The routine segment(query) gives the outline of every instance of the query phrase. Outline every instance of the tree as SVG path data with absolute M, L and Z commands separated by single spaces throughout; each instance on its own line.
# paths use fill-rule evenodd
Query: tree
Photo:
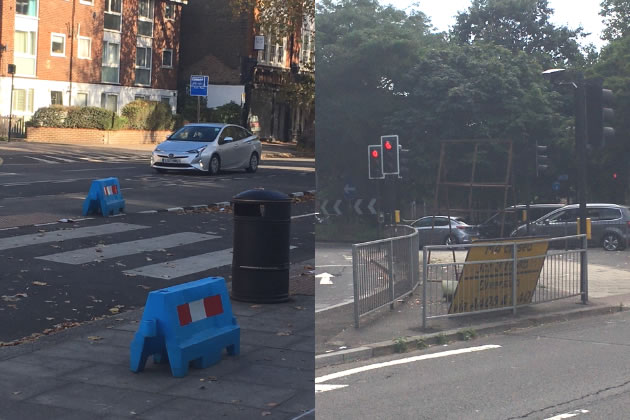
M 555 26 L 549 20 L 553 13 L 553 9 L 549 7 L 547 0 L 473 0 L 471 5 L 467 11 L 459 14 L 455 25 L 452 30 L 452 36 L 463 43 L 491 42 L 505 47 L 514 52 L 519 51 L 536 55 L 543 65 L 554 66 L 560 64 L 566 65 L 583 59 L 578 42 L 579 38 L 585 36 L 581 27 L 572 30 L 565 26 Z
M 603 22 L 606 26 L 602 35 L 602 39 L 609 41 L 621 38 L 630 32 L 630 1 L 626 0 L 603 0 L 601 4 L 601 10 L 599 14 L 604 18 Z

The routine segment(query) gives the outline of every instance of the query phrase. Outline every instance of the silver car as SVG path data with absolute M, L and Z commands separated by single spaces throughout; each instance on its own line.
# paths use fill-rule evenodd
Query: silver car
M 591 219 L 591 225 L 592 243 L 602 246 L 605 250 L 610 251 L 622 250 L 627 247 L 630 242 L 630 211 L 628 207 L 615 204 L 609 204 L 587 203 L 587 217 Z M 530 224 L 530 236 L 542 236 L 559 237 L 577 234 L 577 219 L 579 215 L 579 205 L 573 203 L 546 215 Z M 525 225 L 516 229 L 511 236 L 525 236 L 528 234 Z
M 419 237 L 420 247 L 427 245 L 440 245 L 467 244 L 478 238 L 478 232 L 475 227 L 467 224 L 463 221 L 456 217 L 450 217 L 450 229 L 449 226 L 449 218 L 446 216 L 427 216 L 417 220 L 410 225 L 418 231 Z
M 186 125 L 178 130 L 157 146 L 151 155 L 151 167 L 160 172 L 170 170 L 201 171 L 211 175 L 223 170 L 245 169 L 249 172 L 256 172 L 259 165 L 262 149 L 260 139 L 244 128 L 236 125 L 217 123 L 200 123 Z

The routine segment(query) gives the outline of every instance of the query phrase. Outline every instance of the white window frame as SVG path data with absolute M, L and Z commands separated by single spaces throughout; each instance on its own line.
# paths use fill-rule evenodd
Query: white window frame
M 39 16 L 39 0 L 37 0 L 36 4 L 36 8 L 35 15 L 28 15 L 22 14 L 17 12 L 17 1 L 15 4 L 15 14 L 16 16 L 25 17 L 33 19 L 37 19 Z
M 104 3 L 105 8 L 104 9 L 104 15 L 107 14 L 116 15 L 120 17 L 120 25 L 118 29 L 116 30 L 117 29 L 104 28 L 105 31 L 108 31 L 121 32 L 122 26 L 122 12 L 124 9 L 124 4 L 123 0 L 121 0 L 121 11 L 119 12 L 108 10 L 108 3 L 110 7 L 111 10 L 111 1 L 114 1 L 112 0 L 105 0 Z
M 153 37 L 154 26 L 155 6 L 155 0 L 138 0 L 138 21 L 147 22 L 151 22 L 151 35 L 146 35 L 138 33 L 138 36 L 141 36 L 151 38 Z M 140 1 L 149 1 L 149 11 L 150 16 L 141 16 L 139 11 L 140 7 Z
M 12 114 L 22 115 L 30 113 L 33 113 L 34 89 L 30 88 L 26 89 L 13 89 L 14 100 L 12 101 L 13 107 Z M 20 92 L 24 92 L 25 98 L 24 96 L 24 101 L 25 109 L 17 109 L 16 106 L 18 102 L 15 98 Z
M 174 52 L 172 48 L 165 48 L 162 52 L 162 68 L 173 68 L 173 56 Z M 170 51 L 170 56 L 171 58 L 170 63 L 169 65 L 165 65 L 164 62 L 164 54 L 166 51 Z
M 61 33 L 51 33 L 51 40 L 50 55 L 52 56 L 61 57 L 65 57 L 66 53 L 66 35 Z M 63 51 L 64 52 L 60 53 L 53 52 L 53 40 L 55 36 L 61 37 L 63 40 Z
M 173 21 L 175 20 L 175 13 L 176 9 L 175 8 L 175 4 L 167 1 L 163 3 L 165 4 L 164 12 L 164 17 L 166 20 Z M 167 14 L 167 11 L 169 6 L 171 7 L 172 15 L 170 18 Z
M 153 57 L 152 56 L 153 52 L 151 46 L 138 45 L 136 48 L 135 75 L 134 84 L 140 86 L 151 86 L 152 76 L 152 61 Z M 138 69 L 143 70 L 149 70 L 149 83 L 147 84 L 138 83 L 137 78 L 137 73 Z M 146 54 L 148 49 L 149 53 L 148 62 L 145 66 L 138 66 L 138 52 L 141 47 L 144 51 L 146 61 L 147 59 Z
M 94 6 L 94 0 L 80 0 L 79 3 L 85 5 Z
M 116 98 L 116 108 L 115 113 L 118 113 L 118 109 L 119 95 L 118 93 L 110 92 L 105 92 L 101 93 L 101 107 L 104 109 L 108 109 L 106 108 L 107 102 L 107 98 L 111 96 L 117 97 Z
M 78 99 L 80 95 L 85 95 L 86 100 L 85 101 L 85 105 L 76 105 L 79 106 L 89 106 L 89 92 L 83 91 L 78 91 L 80 92 L 76 92 L 75 99 L 73 102 L 73 103 L 75 106 L 77 101 L 78 103 Z
M 58 91 L 51 90 L 50 93 L 50 104 L 53 105 L 52 96 L 53 93 L 58 93 L 60 94 L 61 102 L 60 104 L 53 104 L 55 105 L 59 105 L 63 106 L 64 104 L 64 95 L 63 91 L 56 90 Z
M 101 81 L 102 83 L 106 83 L 119 84 L 120 82 L 120 50 L 121 44 L 117 42 L 115 42 L 104 40 L 103 42 L 103 59 L 105 56 L 106 46 L 107 45 L 111 44 L 118 45 L 118 62 L 116 66 L 110 64 L 106 64 L 104 60 L 105 59 L 102 60 L 101 67 L 115 68 L 118 70 L 117 75 L 117 81 L 115 82 L 107 81 L 103 81 L 102 73 L 101 76 Z
M 90 37 L 80 36 L 78 36 L 77 51 L 77 57 L 80 59 L 86 59 L 90 60 L 91 58 L 91 51 L 92 41 Z M 80 54 L 81 48 L 80 50 L 80 45 L 82 40 L 87 40 L 88 42 L 88 56 L 81 56 Z
M 37 44 L 38 32 L 29 30 L 19 30 L 17 29 L 13 32 L 24 32 L 28 34 L 30 33 L 34 33 L 34 44 L 31 43 L 32 38 L 27 35 L 27 50 L 33 50 L 33 54 L 19 52 L 14 48 L 14 56 L 17 58 L 32 59 L 34 63 L 33 67 L 34 71 L 33 74 L 23 73 L 16 72 L 16 75 L 31 77 L 36 77 L 37 71 Z M 16 66 L 18 71 L 20 66 Z M 29 46 L 33 48 L 28 48 Z

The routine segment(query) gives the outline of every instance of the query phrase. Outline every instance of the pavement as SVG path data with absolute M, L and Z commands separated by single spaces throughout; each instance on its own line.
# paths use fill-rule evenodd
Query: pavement
M 332 306 L 326 310 L 317 310 L 315 315 L 316 355 L 316 368 L 347 363 L 379 357 L 385 355 L 421 349 L 427 346 L 460 340 L 466 340 L 479 336 L 500 333 L 514 329 L 526 328 L 548 323 L 564 321 L 630 309 L 630 270 L 602 264 L 589 264 L 589 301 L 584 305 L 579 297 L 569 298 L 527 306 L 519 307 L 515 316 L 510 310 L 448 318 L 428 319 L 426 330 L 422 328 L 421 307 L 421 289 L 417 289 L 413 294 L 396 302 L 392 311 L 388 306 L 361 319 L 360 328 L 354 328 L 353 302 Z M 629 260 L 628 252 L 617 252 L 615 256 L 625 261 Z M 317 272 L 321 271 L 319 258 L 316 260 Z
M 129 370 L 130 344 L 142 316 L 143 308 L 88 323 L 17 345 L 0 347 L 0 420 L 19 419 L 112 419 L 127 418 L 144 419 L 211 418 L 248 419 L 263 417 L 271 419 L 314 419 L 314 333 L 313 329 L 314 297 L 313 259 L 290 265 L 290 301 L 278 304 L 255 304 L 232 301 L 233 312 L 241 328 L 241 353 L 237 356 L 224 355 L 219 363 L 205 369 L 191 369 L 185 378 L 173 378 L 167 364 L 148 364 L 144 372 L 134 373 Z

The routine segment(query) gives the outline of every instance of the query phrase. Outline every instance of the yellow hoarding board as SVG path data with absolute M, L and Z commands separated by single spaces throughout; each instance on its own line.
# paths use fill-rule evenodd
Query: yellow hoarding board
M 531 303 L 544 262 L 549 242 L 527 243 L 518 243 L 524 241 L 514 240 L 508 241 L 492 241 L 496 245 L 477 247 L 471 247 L 465 261 L 473 264 L 465 264 L 459 279 L 448 313 L 451 314 L 509 307 L 513 306 L 512 300 L 513 252 L 513 247 L 512 243 L 517 242 L 517 304 Z

